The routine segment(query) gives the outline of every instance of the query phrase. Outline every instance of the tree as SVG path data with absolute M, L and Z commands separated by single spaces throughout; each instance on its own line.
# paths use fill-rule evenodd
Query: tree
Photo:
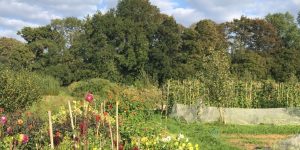
M 225 37 L 220 30 L 218 25 L 214 22 L 210 20 L 202 20 L 196 24 L 195 30 L 199 33 L 200 45 L 201 50 L 203 58 L 202 59 L 202 80 L 208 88 L 209 92 L 209 97 L 210 103 L 215 104 L 219 108 L 220 114 L 220 121 L 225 123 L 224 114 L 223 109 L 226 105 L 230 99 L 229 82 L 230 78 L 229 66 L 230 68 L 230 60 L 228 56 L 226 42 Z
M 178 56 L 180 49 L 181 43 L 180 32 L 180 28 L 173 18 L 172 17 L 168 17 L 160 24 L 153 36 L 152 42 L 150 44 L 149 59 L 147 68 L 147 72 L 149 73 L 158 80 L 159 85 L 161 85 L 168 79 L 172 78 L 176 78 L 176 77 L 178 73 L 176 69 L 176 68 L 180 62 L 177 62 L 176 59 Z
M 267 79 L 268 75 L 268 61 L 263 57 L 257 53 L 252 51 L 242 50 L 238 50 L 240 51 L 237 51 L 232 59 L 231 63 L 231 71 L 232 73 L 237 75 L 239 77 L 237 78 L 249 80 L 250 79 Z
M 289 13 L 285 13 L 281 13 L 269 14 L 266 16 L 266 20 L 272 24 L 277 30 L 278 35 L 280 38 L 283 44 L 282 48 L 279 49 L 271 53 L 272 59 L 273 57 L 273 62 L 270 64 L 272 65 L 271 74 L 275 80 L 282 82 L 289 80 L 290 77 L 296 75 L 300 80 L 300 68 L 297 66 L 300 66 L 300 60 L 299 62 L 298 58 L 300 55 L 300 31 L 297 25 L 294 21 L 294 17 Z
M 229 52 L 231 56 L 232 64 L 231 70 L 235 73 L 238 73 L 238 77 L 245 78 L 242 76 L 250 74 L 252 79 L 265 79 L 270 70 L 271 66 L 272 58 L 271 54 L 280 49 L 282 45 L 280 37 L 278 36 L 276 28 L 270 23 L 265 20 L 261 19 L 250 19 L 243 16 L 239 19 L 235 19 L 234 21 L 223 24 L 223 30 L 226 35 L 229 46 Z M 263 64 L 257 64 L 261 62 Z
M 2 63 L 6 65 L 15 70 L 26 69 L 30 69 L 30 65 L 31 65 L 34 58 L 34 55 L 28 48 L 25 44 L 21 42 L 11 38 L 7 38 L 3 37 L 4 38 L 0 38 L 0 63 Z

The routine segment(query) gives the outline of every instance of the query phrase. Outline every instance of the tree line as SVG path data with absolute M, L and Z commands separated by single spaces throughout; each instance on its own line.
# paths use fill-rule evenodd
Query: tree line
M 190 27 L 185 27 L 177 23 L 173 17 L 161 13 L 157 7 L 150 4 L 149 0 L 121 0 L 116 8 L 110 10 L 106 13 L 97 12 L 93 15 L 80 19 L 73 17 L 52 20 L 50 24 L 35 28 L 31 27 L 25 27 L 17 33 L 26 40 L 26 44 L 10 38 L 0 38 L 0 65 L 16 70 L 23 69 L 44 74 L 51 75 L 60 80 L 62 85 L 68 85 L 75 81 L 98 77 L 117 82 L 132 84 L 138 81 L 156 83 L 161 86 L 169 79 L 181 80 L 191 78 L 204 78 L 209 76 L 211 80 L 218 79 L 237 78 L 241 80 L 259 80 L 272 79 L 278 82 L 284 82 L 293 79 L 300 79 L 300 41 L 300 14 L 296 19 L 289 12 L 269 14 L 263 18 L 249 18 L 245 16 L 223 23 L 217 23 L 209 19 L 201 20 Z

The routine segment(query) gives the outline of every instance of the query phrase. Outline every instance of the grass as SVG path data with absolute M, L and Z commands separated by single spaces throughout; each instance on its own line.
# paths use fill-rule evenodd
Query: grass
M 196 143 L 200 145 L 202 149 L 209 150 L 226 150 L 249 149 L 268 148 L 272 146 L 276 141 L 284 139 L 295 134 L 300 134 L 300 126 L 294 125 L 285 125 L 281 126 L 271 125 L 227 125 L 216 123 L 191 123 L 189 124 L 179 120 L 171 119 L 160 119 L 160 116 L 156 116 L 156 122 L 162 122 L 162 126 L 168 129 L 172 133 L 181 133 L 189 137 L 191 142 Z
M 70 99 L 70 101 L 74 100 L 74 98 L 70 96 L 63 92 L 62 91 L 59 95 L 55 96 L 43 96 L 42 100 L 38 102 L 33 104 L 29 109 L 28 111 L 31 112 L 36 115 L 40 117 L 42 120 L 47 121 L 48 117 L 48 110 L 52 111 L 54 113 L 52 114 L 58 113 L 60 109 L 62 106 L 67 107 L 67 103 Z

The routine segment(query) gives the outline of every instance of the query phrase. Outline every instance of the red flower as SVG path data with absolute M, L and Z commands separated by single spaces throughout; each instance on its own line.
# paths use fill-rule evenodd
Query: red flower
M 90 103 L 92 102 L 94 98 L 92 93 L 88 93 L 85 98 L 86 101 Z
M 96 117 L 96 122 L 99 122 L 101 120 L 101 116 L 99 115 L 94 116 Z
M 124 150 L 124 148 L 123 144 L 119 144 L 119 150 Z
M 111 110 L 113 108 L 112 104 L 109 104 L 109 109 Z
M 57 146 L 62 142 L 61 133 L 58 131 L 56 131 L 55 135 L 53 139 L 54 139 L 54 145 Z
M 80 133 L 81 135 L 85 135 L 87 132 L 87 123 L 88 122 L 85 121 L 81 122 L 79 126 L 80 126 Z

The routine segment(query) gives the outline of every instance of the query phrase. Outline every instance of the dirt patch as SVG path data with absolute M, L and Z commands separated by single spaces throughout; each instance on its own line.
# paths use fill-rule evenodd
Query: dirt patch
M 273 134 L 260 134 L 256 135 L 250 134 L 223 134 L 222 137 L 223 138 L 229 143 L 230 143 L 233 145 L 242 149 L 250 150 L 261 149 L 267 149 L 271 147 L 272 147 L 273 144 L 280 140 L 286 139 L 292 136 L 292 135 Z

